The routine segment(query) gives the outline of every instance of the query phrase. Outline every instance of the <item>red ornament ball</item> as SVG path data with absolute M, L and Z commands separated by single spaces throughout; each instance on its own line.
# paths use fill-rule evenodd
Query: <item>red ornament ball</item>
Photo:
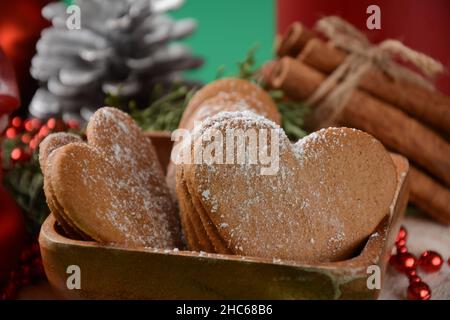
M 417 258 L 412 254 L 408 252 L 404 252 L 406 253 L 399 253 L 395 255 L 391 256 L 390 262 L 399 272 L 403 273 L 407 273 L 408 271 L 416 269 L 417 263 Z
M 407 296 L 408 300 L 429 300 L 431 297 L 431 290 L 427 284 L 421 281 L 417 282 L 411 282 L 407 290 Z
M 418 264 L 422 270 L 428 273 L 438 272 L 441 268 L 443 263 L 443 259 L 441 255 L 439 253 L 430 250 L 428 251 L 423 252 L 418 261 Z

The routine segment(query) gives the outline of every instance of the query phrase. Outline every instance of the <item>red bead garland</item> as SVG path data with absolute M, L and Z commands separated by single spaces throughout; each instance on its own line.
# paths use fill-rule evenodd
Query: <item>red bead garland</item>
M 76 121 L 71 121 L 65 122 L 59 119 L 51 118 L 44 122 L 36 118 L 32 118 L 24 120 L 19 117 L 14 117 L 10 120 L 8 128 L 4 132 L 1 138 L 14 141 L 13 147 L 9 154 L 5 154 L 3 149 L 1 156 L 11 160 L 11 165 L 25 163 L 35 156 L 40 142 L 48 135 L 53 132 L 66 131 L 72 129 L 79 130 L 79 123 Z M 14 299 L 21 288 L 45 279 L 45 275 L 42 263 L 39 246 L 36 239 L 32 243 L 27 246 L 21 253 L 18 265 L 10 274 L 6 282 L 0 284 L 0 300 Z
M 389 262 L 397 271 L 404 274 L 408 277 L 409 283 L 407 291 L 407 298 L 410 300 L 430 300 L 432 292 L 430 288 L 420 277 L 417 272 L 417 268 L 419 268 L 426 273 L 437 272 L 440 270 L 444 262 L 444 260 L 440 254 L 434 251 L 429 250 L 422 253 L 418 259 L 412 254 L 408 250 L 406 246 L 408 234 L 406 229 L 402 226 L 399 231 L 396 240 L 396 253 L 391 256 Z M 447 262 L 450 266 L 450 257 Z
M 13 139 L 16 143 L 17 147 L 13 149 L 9 156 L 13 163 L 28 161 L 32 156 L 33 152 L 37 150 L 39 143 L 50 133 L 55 132 L 66 131 L 70 129 L 79 129 L 79 123 L 73 119 L 66 122 L 60 119 L 51 118 L 44 122 L 38 119 L 34 118 L 23 120 L 19 117 L 15 117 L 10 120 L 9 126 L 5 131 L 3 136 L 7 139 Z
M 19 264 L 15 269 L 11 271 L 7 282 L 2 286 L 0 286 L 0 300 L 10 300 L 16 298 L 17 294 L 22 287 L 27 286 L 46 279 L 45 273 L 43 268 L 39 245 L 35 239 L 31 244 L 25 247 L 21 253 L 19 260 Z

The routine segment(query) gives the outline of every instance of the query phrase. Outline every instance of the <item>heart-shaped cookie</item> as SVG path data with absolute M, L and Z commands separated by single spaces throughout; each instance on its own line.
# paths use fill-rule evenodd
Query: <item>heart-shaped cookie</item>
M 250 111 L 263 116 L 277 123 L 281 121 L 277 106 L 267 92 L 261 89 L 260 87 L 249 81 L 235 78 L 224 78 L 208 84 L 195 93 L 184 112 L 178 128 L 183 129 L 192 130 L 196 122 L 200 122 L 223 111 Z M 187 242 L 193 250 L 199 249 L 196 244 L 199 243 L 204 251 L 213 251 L 213 246 L 209 239 L 200 222 L 200 218 L 195 215 L 183 215 L 191 207 L 180 202 L 180 206 L 185 206 L 185 210 L 181 210 L 181 214 L 180 218 L 186 222 L 183 223 Z M 166 180 L 173 196 L 177 200 L 176 189 L 176 172 L 174 164 L 171 162 L 168 167 Z M 178 150 L 176 142 L 172 152 L 173 156 Z
M 91 117 L 87 129 L 87 143 L 63 134 L 51 135 L 43 141 L 40 151 L 40 161 L 44 174 L 46 188 L 45 192 L 49 206 L 64 229 L 80 236 L 87 236 L 102 243 L 114 243 L 134 247 L 143 247 L 172 248 L 180 245 L 180 231 L 176 209 L 166 184 L 165 179 L 150 138 L 146 136 L 128 115 L 117 109 L 106 107 L 100 109 Z
M 263 116 L 277 123 L 280 123 L 281 117 L 275 104 L 271 97 L 263 89 L 251 82 L 246 80 L 235 78 L 224 78 L 210 83 L 197 92 L 191 99 L 180 121 L 179 128 L 192 129 L 194 126 L 194 121 L 201 121 L 207 118 L 224 111 L 243 111 L 247 110 Z
M 228 130 L 255 130 L 259 134 L 269 132 L 279 138 L 274 140 L 266 139 L 268 143 L 264 145 L 260 141 L 258 147 L 273 151 L 279 150 L 278 171 L 274 174 L 261 174 L 262 165 L 248 163 L 250 149 L 246 149 L 245 164 L 177 164 L 177 191 L 187 204 L 181 206 L 182 210 L 191 207 L 184 214 L 199 218 L 216 252 L 229 252 L 241 255 L 295 260 L 309 263 L 340 260 L 350 257 L 390 211 L 390 207 L 396 189 L 396 171 L 390 155 L 376 139 L 362 131 L 346 128 L 328 128 L 309 135 L 292 145 L 281 128 L 271 121 L 247 112 L 239 113 L 222 113 L 209 119 L 200 127 L 198 137 L 205 148 L 209 137 L 219 130 L 225 138 Z M 186 144 L 182 152 L 193 150 L 193 145 Z M 224 140 L 223 150 L 227 150 L 228 140 Z M 278 141 L 276 146 L 272 141 Z

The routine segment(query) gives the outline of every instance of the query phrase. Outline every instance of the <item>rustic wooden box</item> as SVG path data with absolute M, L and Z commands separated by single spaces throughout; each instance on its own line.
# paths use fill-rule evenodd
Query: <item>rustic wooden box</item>
M 354 258 L 344 261 L 311 265 L 307 265 L 289 261 L 268 260 L 260 258 L 155 249 L 148 248 L 132 249 L 102 245 L 95 242 L 80 241 L 67 238 L 58 227 L 51 214 L 43 224 L 39 239 L 45 270 L 50 283 L 56 292 L 64 298 L 87 299 L 91 298 L 100 299 L 373 299 L 378 297 L 380 290 L 374 289 L 370 290 L 367 286 L 367 267 L 371 265 L 379 265 L 383 278 L 399 227 L 399 224 L 408 200 L 408 162 L 404 157 L 392 155 L 397 168 L 398 178 L 397 192 L 392 205 L 392 213 L 383 220 Z M 168 161 L 171 148 L 170 136 L 165 133 L 153 133 L 152 137 L 159 152 L 159 158 L 165 167 Z M 78 265 L 81 270 L 81 289 L 68 290 L 66 283 L 68 276 L 67 267 L 71 265 Z

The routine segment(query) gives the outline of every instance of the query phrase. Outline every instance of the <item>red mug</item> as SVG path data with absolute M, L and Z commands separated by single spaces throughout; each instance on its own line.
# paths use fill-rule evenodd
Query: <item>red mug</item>
M 316 21 L 322 17 L 330 15 L 337 15 L 343 18 L 365 33 L 372 42 L 376 43 L 389 38 L 398 39 L 411 48 L 429 55 L 444 64 L 447 72 L 437 78 L 437 87 L 443 92 L 450 96 L 450 77 L 448 73 L 450 66 L 450 1 L 444 0 L 423 1 L 419 0 L 376 0 L 335 0 L 277 0 L 277 27 L 279 33 L 283 33 L 292 22 L 299 21 L 311 28 Z M 380 7 L 381 15 L 381 29 L 369 30 L 366 25 L 367 18 L 371 15 L 366 13 L 367 7 L 375 4 Z
M 7 123 L 7 119 L 8 115 L 19 107 L 20 101 L 18 89 L 15 76 L 14 71 L 5 54 L 0 47 L 0 133 L 6 127 Z

